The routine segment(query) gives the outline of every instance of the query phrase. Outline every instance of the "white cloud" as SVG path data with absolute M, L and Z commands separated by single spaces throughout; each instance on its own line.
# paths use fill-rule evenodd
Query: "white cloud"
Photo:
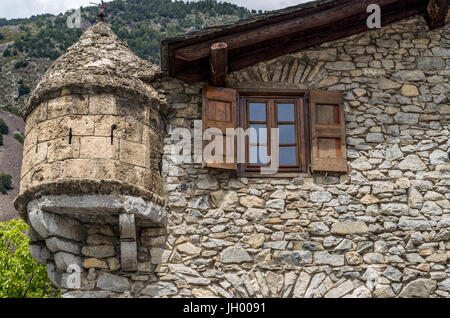
M 101 2 L 98 0 L 0 0 L 0 18 L 5 18 L 9 19 L 14 18 L 22 18 L 29 17 L 33 15 L 49 13 L 56 14 L 82 6 L 87 6 L 91 5 L 90 2 Z M 270 10 L 279 9 L 310 1 L 312 0 L 225 0 L 227 1 L 240 6 L 244 6 L 251 9 L 266 10 Z M 197 0 L 188 0 L 191 1 L 199 1 Z
M 91 0 L 0 0 L 0 18 L 22 18 L 29 17 L 33 15 L 49 13 L 54 14 L 62 13 L 70 9 L 78 8 L 81 6 L 89 6 L 91 2 L 98 2 Z

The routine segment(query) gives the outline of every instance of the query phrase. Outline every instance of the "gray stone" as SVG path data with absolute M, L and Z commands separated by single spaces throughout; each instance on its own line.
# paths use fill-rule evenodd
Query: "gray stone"
M 445 164 L 449 163 L 449 154 L 441 150 L 434 150 L 430 155 L 430 163 L 433 165 Z
M 328 226 L 321 222 L 313 222 L 309 225 L 308 230 L 308 232 L 312 234 L 324 236 L 329 234 L 330 232 L 330 230 Z
M 401 272 L 397 269 L 391 266 L 387 266 L 385 271 L 384 271 L 383 275 L 391 281 L 398 282 L 400 282 L 403 276 Z
M 437 226 L 439 229 L 446 228 L 450 227 L 450 216 L 449 214 L 445 214 L 445 215 L 441 217 L 439 221 Z
M 90 257 L 98 258 L 102 258 L 114 256 L 116 253 L 114 247 L 115 246 L 107 245 L 100 245 L 96 246 L 84 246 L 81 251 L 82 255 Z
M 124 292 L 129 286 L 129 282 L 127 278 L 103 272 L 99 275 L 99 277 L 97 283 L 97 287 L 101 289 L 106 290 L 112 291 L 120 293 Z
M 321 192 L 312 192 L 310 195 L 310 200 L 314 202 L 321 203 L 327 202 L 331 201 L 332 197 L 331 193 L 323 191 Z
M 80 248 L 81 248 L 80 244 L 75 242 L 55 237 L 51 237 L 46 240 L 46 244 L 49 250 L 55 253 L 59 251 L 62 251 L 74 254 L 79 254 L 80 252 Z
M 366 136 L 366 141 L 368 142 L 379 143 L 384 141 L 384 135 L 381 133 L 368 133 Z
M 283 210 L 285 206 L 285 201 L 281 199 L 273 199 L 275 200 L 270 200 L 266 202 L 266 208 L 276 209 L 281 210 Z
M 431 226 L 429 222 L 426 218 L 422 217 L 414 217 L 416 218 L 411 217 L 401 216 L 398 225 L 401 229 L 405 230 L 422 231 L 429 231 L 431 230 Z
M 395 144 L 386 148 L 386 160 L 391 161 L 398 159 L 403 157 L 403 154 L 399 148 L 397 144 Z
M 298 278 L 294 288 L 293 297 L 296 298 L 302 298 L 305 294 L 306 291 L 309 284 L 310 279 L 310 275 L 305 272 L 301 272 Z
M 327 69 L 339 71 L 343 71 L 354 70 L 355 68 L 355 67 L 354 63 L 345 61 L 338 61 L 334 62 L 330 62 L 326 63 L 325 68 Z
M 31 244 L 30 242 L 29 247 L 30 255 L 32 256 L 34 260 L 40 264 L 45 265 L 46 265 L 48 261 L 52 258 L 52 255 L 45 245 L 37 244 Z
M 410 154 L 404 160 L 400 162 L 398 167 L 402 170 L 418 171 L 425 170 L 427 167 L 419 157 L 419 156 Z
M 59 271 L 66 272 L 68 267 L 72 268 L 77 267 L 81 270 L 82 266 L 82 264 L 81 257 L 68 253 L 64 252 L 59 252 L 55 254 L 54 253 L 54 258 L 56 266 L 57 267 Z
M 218 188 L 218 182 L 216 178 L 212 175 L 210 174 L 206 174 L 208 175 L 203 175 L 199 177 L 199 179 L 197 183 L 197 187 L 200 189 L 207 190 L 214 190 Z
M 395 294 L 392 289 L 389 285 L 382 284 L 378 284 L 375 288 L 373 295 L 376 298 L 391 298 L 395 297 Z
M 363 259 L 366 264 L 382 264 L 386 263 L 386 261 L 382 253 L 368 253 L 363 256 Z
M 408 203 L 411 208 L 416 208 L 418 209 L 422 208 L 424 199 L 422 195 L 415 187 L 411 187 L 408 192 Z
M 334 234 L 346 235 L 351 234 L 363 234 L 368 232 L 368 228 L 366 224 L 364 222 L 352 221 L 348 221 L 344 222 L 338 222 L 333 224 L 332 227 L 331 232 Z
M 448 278 L 438 283 L 438 289 L 443 290 L 449 292 L 450 292 L 450 278 Z
M 362 157 L 360 157 L 350 163 L 350 166 L 354 169 L 361 170 L 363 171 L 372 169 L 372 166 L 367 159 L 368 158 Z
M 122 239 L 127 239 L 136 240 L 136 234 L 135 215 L 133 214 L 123 214 L 123 213 L 119 215 L 119 219 L 120 237 Z
M 324 298 L 340 298 L 347 294 L 351 292 L 354 288 L 353 284 L 351 280 L 347 280 L 338 286 L 331 289 L 324 295 Z
M 174 284 L 169 282 L 159 282 L 154 284 L 148 285 L 143 291 L 142 289 L 142 294 L 145 295 L 155 297 L 159 297 L 175 295 L 179 292 L 178 291 Z
M 325 265 L 340 266 L 344 266 L 344 255 L 335 255 L 330 254 L 326 251 L 319 251 L 314 253 L 314 260 L 317 265 Z
M 189 267 L 186 266 L 182 264 L 169 264 L 168 266 L 172 273 L 177 274 L 177 273 L 185 275 L 196 276 L 200 276 L 198 272 Z
M 107 298 L 114 294 L 113 293 L 109 291 L 71 291 L 61 295 L 62 298 Z
M 223 251 L 220 255 L 220 261 L 224 263 L 237 263 L 248 262 L 252 260 L 247 251 L 243 248 L 239 246 L 231 246 L 227 248 L 223 250 Z
M 412 125 L 413 124 L 417 124 L 419 120 L 420 115 L 418 114 L 412 113 L 408 113 L 398 112 L 394 117 L 395 122 L 399 124 L 408 124 Z
M 311 264 L 312 262 L 312 256 L 311 252 L 307 251 L 275 251 L 273 256 L 273 260 L 275 264 L 296 265 Z
M 134 242 L 121 242 L 120 245 L 120 257 L 122 270 L 130 272 L 131 271 L 136 271 L 138 266 L 137 261 L 137 246 L 136 242 L 132 241 Z
M 381 211 L 383 214 L 392 215 L 398 216 L 408 214 L 409 210 L 409 208 L 407 204 L 397 203 L 389 203 L 387 204 L 381 204 L 380 209 L 381 207 Z
M 33 228 L 38 234 L 44 238 L 47 238 L 54 235 L 73 240 L 78 241 L 83 241 L 85 236 L 82 228 L 79 221 L 76 220 L 69 217 L 63 217 L 52 213 L 48 213 L 36 208 L 30 211 L 28 215 L 30 223 Z
M 400 88 L 401 86 L 402 85 L 398 83 L 384 77 L 379 77 L 378 80 L 378 85 L 379 89 L 383 90 L 396 89 Z
M 420 69 L 428 71 L 431 70 L 440 70 L 445 68 L 445 62 L 442 58 L 438 57 L 418 57 L 417 60 L 417 67 Z
M 427 298 L 431 296 L 435 290 L 437 285 L 436 281 L 429 279 L 420 278 L 411 282 L 405 286 L 399 296 L 403 298 Z
M 400 71 L 393 74 L 393 77 L 402 81 L 424 81 L 427 79 L 422 71 Z

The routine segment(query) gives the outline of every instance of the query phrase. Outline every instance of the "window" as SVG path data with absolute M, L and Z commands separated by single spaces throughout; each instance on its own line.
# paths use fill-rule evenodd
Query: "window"
M 279 136 L 279 173 L 298 172 L 307 172 L 306 157 L 306 146 L 305 142 L 308 132 L 305 122 L 305 105 L 304 101 L 305 95 L 296 92 L 297 95 L 277 93 L 278 94 L 269 95 L 262 93 L 252 93 L 240 92 L 240 126 L 245 130 L 252 128 L 250 135 L 246 137 L 246 163 L 242 164 L 240 168 L 240 172 L 259 172 L 261 167 L 271 165 L 268 159 L 271 155 L 271 128 L 278 128 Z
M 209 128 L 218 128 L 215 133 L 223 135 L 224 144 L 229 144 L 224 140 L 231 139 L 225 134 L 228 128 L 243 128 L 247 133 L 245 137 L 245 159 L 243 163 L 237 164 L 236 149 L 233 158 L 225 156 L 225 152 L 218 158 L 223 158 L 222 162 L 204 162 L 204 167 L 238 171 L 241 175 L 254 176 L 261 176 L 261 169 L 270 166 L 271 148 L 271 129 L 278 128 L 279 154 L 279 168 L 276 176 L 291 176 L 313 172 L 326 172 L 343 173 L 347 172 L 346 146 L 344 113 L 342 92 L 313 90 L 309 91 L 295 90 L 236 90 L 228 88 L 208 87 L 203 90 L 203 131 Z M 236 138 L 234 144 L 238 142 Z

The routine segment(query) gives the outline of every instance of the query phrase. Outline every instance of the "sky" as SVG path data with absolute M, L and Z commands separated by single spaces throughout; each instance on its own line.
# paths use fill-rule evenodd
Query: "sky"
M 89 6 L 91 2 L 97 3 L 101 1 L 93 0 L 0 0 L 0 18 L 5 18 L 9 19 L 14 18 L 24 18 L 39 14 L 49 13 L 56 14 L 82 6 Z M 240 6 L 244 6 L 250 9 L 267 10 L 272 10 L 279 9 L 311 1 L 312 0 L 227 0 L 227 1 Z

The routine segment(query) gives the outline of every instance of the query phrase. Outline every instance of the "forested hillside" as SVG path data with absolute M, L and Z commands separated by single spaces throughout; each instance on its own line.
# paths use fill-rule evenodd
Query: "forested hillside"
M 73 10 L 57 15 L 39 15 L 26 19 L 0 20 L 0 108 L 15 109 L 23 107 L 29 94 L 52 61 L 59 57 L 63 52 L 77 40 L 84 30 L 98 21 L 98 6 L 81 7 L 82 29 L 70 29 L 66 23 L 68 16 L 72 14 Z M 190 2 L 163 0 L 115 0 L 109 3 L 108 17 L 104 20 L 122 40 L 126 41 L 132 50 L 141 58 L 147 59 L 154 63 L 159 63 L 159 51 L 158 40 L 178 34 L 216 25 L 231 23 L 239 19 L 244 18 L 257 13 L 228 3 L 219 3 L 214 0 L 205 0 L 198 2 Z

